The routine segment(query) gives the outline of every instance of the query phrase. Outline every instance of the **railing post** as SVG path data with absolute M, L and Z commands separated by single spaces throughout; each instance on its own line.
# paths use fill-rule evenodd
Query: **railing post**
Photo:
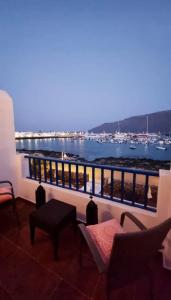
M 72 186 L 72 182 L 71 169 L 71 164 L 69 162 L 69 187 L 71 190 Z
M 147 198 L 148 191 L 149 177 L 150 176 L 146 175 L 145 183 L 144 192 L 144 208 L 147 208 L 148 200 L 148 196 Z
M 113 178 L 114 172 L 115 171 L 111 170 L 111 197 L 109 198 L 113 199 L 113 194 L 114 186 L 114 182 Z
M 78 169 L 78 165 L 76 163 L 76 190 L 80 189 L 79 188 L 79 178 Z
M 95 192 L 95 169 L 96 168 L 92 167 L 92 193 L 94 196 Z
M 103 189 L 104 185 L 104 169 L 101 169 L 101 197 L 103 197 L 104 187 Z
M 62 162 L 62 187 L 65 187 L 65 180 L 64 167 L 64 162 Z
M 36 179 L 36 160 L 37 159 L 33 158 L 33 164 L 34 176 L 35 181 Z
M 47 178 L 46 165 L 46 160 L 44 160 L 44 181 L 47 182 Z
M 136 185 L 136 175 L 137 174 L 133 173 L 133 189 L 132 191 L 133 195 L 132 204 L 134 206 L 135 201 L 135 197 Z
M 52 172 L 52 161 L 49 161 L 50 170 L 49 171 L 50 181 L 51 185 L 53 183 Z
M 38 169 L 39 167 L 38 174 L 39 180 L 41 183 L 41 178 L 42 180 L 41 175 L 41 160 L 39 158 L 38 163 Z
M 121 177 L 121 202 L 123 202 L 124 196 L 124 173 L 122 170 Z
M 31 179 L 33 175 L 31 162 L 31 158 L 29 156 L 28 160 L 29 158 L 29 176 Z
M 87 177 L 86 170 L 86 166 L 84 166 L 84 191 L 86 194 L 86 189 Z
M 56 184 L 58 187 L 58 162 L 55 162 L 56 176 Z

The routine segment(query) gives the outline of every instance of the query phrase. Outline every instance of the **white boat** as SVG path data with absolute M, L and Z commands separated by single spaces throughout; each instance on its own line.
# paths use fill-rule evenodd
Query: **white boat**
M 62 160 L 67 159 L 69 158 L 67 157 L 66 153 L 62 152 L 61 154 L 61 158 Z
M 105 143 L 105 140 L 101 139 L 100 139 L 95 140 L 99 143 Z
M 167 150 L 167 147 L 161 146 L 156 146 L 156 149 L 159 150 Z
M 136 146 L 132 145 L 130 145 L 129 148 L 133 150 L 137 149 L 136 148 Z

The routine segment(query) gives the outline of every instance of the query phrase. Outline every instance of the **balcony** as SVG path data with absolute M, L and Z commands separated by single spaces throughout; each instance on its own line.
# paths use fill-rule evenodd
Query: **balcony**
M 16 224 L 16 220 L 11 217 L 11 207 L 1 209 L 0 228 L 0 257 L 1 261 L 0 276 L 1 280 L 0 289 L 0 299 L 7 300 L 23 300 L 31 299 L 35 300 L 73 299 L 84 300 L 89 299 L 96 300 L 105 300 L 105 281 L 99 275 L 87 248 L 84 248 L 84 265 L 80 269 L 79 262 L 80 235 L 77 232 L 74 236 L 72 228 L 68 226 L 61 234 L 59 248 L 59 260 L 55 263 L 52 252 L 52 246 L 48 235 L 37 229 L 36 238 L 36 242 L 34 246 L 30 245 L 28 219 L 29 214 L 34 208 L 34 204 L 18 197 L 17 203 L 17 207 L 21 222 L 21 227 L 19 230 Z M 153 276 L 154 284 L 153 289 L 154 295 L 154 299 L 169 300 L 171 291 L 170 283 L 171 281 L 171 272 L 162 267 L 160 254 L 156 259 L 153 269 Z M 146 277 L 136 282 L 116 291 L 112 295 L 112 299 L 118 300 L 123 299 L 131 300 L 136 299 L 148 300 L 150 295 L 149 286 L 149 278 Z
M 78 259 L 80 237 L 78 233 L 74 236 L 70 226 L 62 232 L 59 251 L 60 260 L 55 263 L 52 253 L 52 247 L 48 235 L 38 229 L 36 237 L 37 241 L 33 247 L 30 243 L 28 216 L 35 207 L 35 192 L 40 178 L 46 191 L 47 202 L 52 197 L 77 206 L 77 221 L 85 221 L 85 214 L 90 192 L 94 195 L 94 200 L 98 206 L 98 212 L 99 222 L 115 217 L 119 219 L 121 212 L 128 210 L 135 214 L 148 228 L 159 223 L 171 215 L 171 175 L 169 171 L 161 170 L 156 173 L 129 169 L 86 164 L 80 164 L 64 161 L 55 160 L 51 158 L 33 157 L 15 153 L 14 128 L 12 102 L 4 91 L 0 96 L 1 105 L 0 116 L 0 179 L 10 179 L 13 183 L 17 200 L 17 207 L 22 227 L 19 230 L 11 213 L 10 207 L 1 208 L 0 229 L 0 257 L 1 261 L 0 276 L 0 299 L 7 300 L 14 299 L 45 299 L 49 300 L 58 299 L 104 299 L 105 282 L 99 275 L 87 248 L 84 249 L 84 256 L 85 266 L 80 269 Z M 171 273 L 162 267 L 160 253 L 153 267 L 154 289 L 155 299 L 170 299 L 171 290 L 170 285 Z M 148 277 L 113 293 L 113 299 L 150 299 Z M 134 230 L 129 223 L 126 225 L 128 230 Z M 166 242 L 170 243 L 169 236 Z M 149 187 L 151 195 L 149 198 Z

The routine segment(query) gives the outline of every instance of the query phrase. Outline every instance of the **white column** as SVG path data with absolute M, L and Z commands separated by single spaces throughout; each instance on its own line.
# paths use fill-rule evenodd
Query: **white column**
M 0 180 L 11 180 L 15 188 L 15 186 L 16 180 L 15 182 L 16 160 L 16 154 L 15 137 L 14 120 L 13 107 L 13 103 L 11 97 L 4 91 L 0 91 Z

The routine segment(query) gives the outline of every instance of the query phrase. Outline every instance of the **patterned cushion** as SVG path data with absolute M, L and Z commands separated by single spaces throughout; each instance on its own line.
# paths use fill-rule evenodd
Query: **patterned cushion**
M 124 232 L 123 228 L 122 228 L 119 223 L 116 219 L 112 219 L 95 225 L 90 225 L 86 227 L 91 237 L 95 243 L 98 250 L 105 264 L 108 264 L 109 262 L 111 252 L 115 234 Z
M 0 190 L 0 203 L 2 203 L 9 200 L 12 200 L 12 194 L 10 195 L 11 194 L 1 195 L 3 193 L 11 193 L 11 188 L 5 187 L 1 187 Z

